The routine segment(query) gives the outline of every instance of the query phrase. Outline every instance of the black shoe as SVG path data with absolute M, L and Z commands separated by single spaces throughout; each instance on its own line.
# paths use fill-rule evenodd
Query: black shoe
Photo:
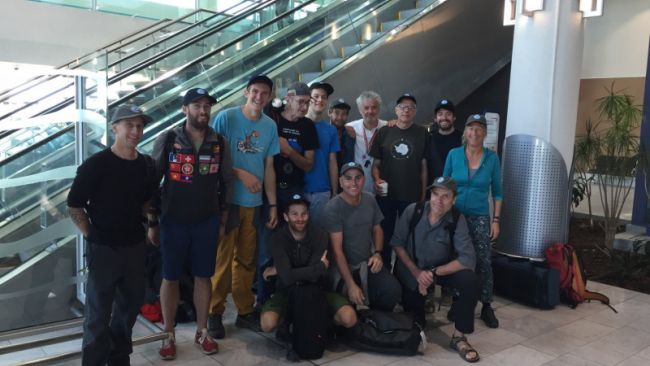
M 455 322 L 455 310 L 452 306 L 448 312 L 446 318 L 451 322 Z
M 208 333 L 212 338 L 219 339 L 223 339 L 225 336 L 225 329 L 222 322 L 222 315 L 218 314 L 209 315 L 208 320 Z
M 482 308 L 480 317 L 489 328 L 498 328 L 499 324 L 499 322 L 494 313 L 494 310 L 488 305 L 484 305 Z
M 256 332 L 261 332 L 260 324 L 260 320 L 259 313 L 254 311 L 250 313 L 243 315 L 239 315 L 237 316 L 235 324 L 237 327 L 249 329 Z

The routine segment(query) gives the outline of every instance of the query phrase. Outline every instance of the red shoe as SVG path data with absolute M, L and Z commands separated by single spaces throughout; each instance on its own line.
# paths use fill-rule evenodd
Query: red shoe
M 163 344 L 161 348 L 159 350 L 159 355 L 162 360 L 173 360 L 176 358 L 176 354 L 175 337 L 172 333 L 167 340 L 163 340 Z
M 208 334 L 208 331 L 205 327 L 201 330 L 196 332 L 195 337 L 195 342 L 196 346 L 200 349 L 202 353 L 208 355 L 217 353 L 219 349 L 218 343 Z

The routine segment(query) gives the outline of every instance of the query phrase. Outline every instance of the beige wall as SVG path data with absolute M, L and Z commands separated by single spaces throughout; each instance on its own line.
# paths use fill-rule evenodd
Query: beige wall
M 594 124 L 599 121 L 599 117 L 595 109 L 595 101 L 599 98 L 607 94 L 606 88 L 609 89 L 614 81 L 614 90 L 618 91 L 621 90 L 625 93 L 631 95 L 634 99 L 635 103 L 640 105 L 643 101 L 645 81 L 645 77 L 638 77 L 636 78 L 611 78 L 585 79 L 581 80 L 579 99 L 578 112 L 576 131 L 576 136 L 582 136 L 585 132 L 585 123 L 590 118 Z

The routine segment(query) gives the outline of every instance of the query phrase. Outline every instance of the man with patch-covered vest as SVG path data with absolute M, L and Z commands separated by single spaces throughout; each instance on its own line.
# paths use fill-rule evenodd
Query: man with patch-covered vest
M 223 233 L 228 216 L 226 209 L 232 193 L 233 173 L 228 141 L 209 127 L 211 108 L 217 102 L 204 88 L 192 88 L 184 94 L 182 110 L 186 117 L 186 122 L 159 135 L 155 142 L 153 153 L 158 179 L 164 178 L 161 193 L 148 215 L 149 223 L 149 238 L 155 244 L 161 243 L 163 278 L 160 293 L 165 331 L 171 334 L 164 342 L 159 352 L 161 358 L 167 360 L 176 358 L 176 344 L 174 334 L 175 316 L 179 300 L 179 278 L 188 265 L 194 278 L 194 300 L 197 319 L 196 345 L 205 355 L 218 352 L 218 343 L 208 335 L 207 326 L 208 310 L 211 294 L 211 284 L 210 279 L 214 272 L 218 238 Z

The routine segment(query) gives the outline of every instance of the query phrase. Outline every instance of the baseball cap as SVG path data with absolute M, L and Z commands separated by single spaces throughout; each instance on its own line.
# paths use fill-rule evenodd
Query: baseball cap
M 471 114 L 467 119 L 465 125 L 466 126 L 474 122 L 482 124 L 485 127 L 487 127 L 487 122 L 485 118 L 482 114 Z
M 348 162 L 350 163 L 343 164 L 340 170 L 340 172 L 339 176 L 343 176 L 348 170 L 355 169 L 359 170 L 363 175 L 365 175 L 363 169 L 361 165 L 355 162 Z
M 351 108 L 351 106 L 345 102 L 345 101 L 343 98 L 339 98 L 332 104 L 331 108 L 350 110 Z
M 188 105 L 203 97 L 207 97 L 213 105 L 217 103 L 217 99 L 210 95 L 206 89 L 202 88 L 194 88 L 187 90 L 184 96 L 183 101 L 183 105 Z
M 334 89 L 331 84 L 322 82 L 314 82 L 309 86 L 310 91 L 316 89 L 321 89 L 325 91 L 328 97 L 334 92 Z
M 252 85 L 255 84 L 259 83 L 267 85 L 271 90 L 273 87 L 273 83 L 271 79 L 268 76 L 264 75 L 257 75 L 255 76 L 254 76 L 249 80 L 247 84 L 247 88 Z
M 285 207 L 285 210 L 288 210 L 289 207 L 294 204 L 305 204 L 309 209 L 310 203 L 303 195 L 297 194 L 293 194 L 289 199 Z
M 142 117 L 145 125 L 152 122 L 153 119 L 149 116 L 145 114 L 143 110 L 138 106 L 134 104 L 122 104 L 117 107 L 114 111 L 109 122 L 113 124 L 123 119 L 134 117 Z
M 304 83 L 300 82 L 294 82 L 287 87 L 286 95 L 289 96 L 311 96 L 311 92 L 309 87 Z
M 454 196 L 456 196 L 457 190 L 457 185 L 455 181 L 450 177 L 449 177 L 442 176 L 435 179 L 432 184 L 430 184 L 427 188 L 427 190 L 438 187 L 438 188 L 442 188 L 450 190 L 453 192 Z
M 417 102 L 414 96 L 408 93 L 406 93 L 402 95 L 397 99 L 396 105 L 399 105 L 403 100 L 408 99 L 412 101 L 413 103 L 417 104 Z
M 437 113 L 439 109 L 446 109 L 452 112 L 453 113 L 455 113 L 455 107 L 453 103 L 450 100 L 446 99 L 441 99 L 436 105 L 434 111 L 436 113 Z

